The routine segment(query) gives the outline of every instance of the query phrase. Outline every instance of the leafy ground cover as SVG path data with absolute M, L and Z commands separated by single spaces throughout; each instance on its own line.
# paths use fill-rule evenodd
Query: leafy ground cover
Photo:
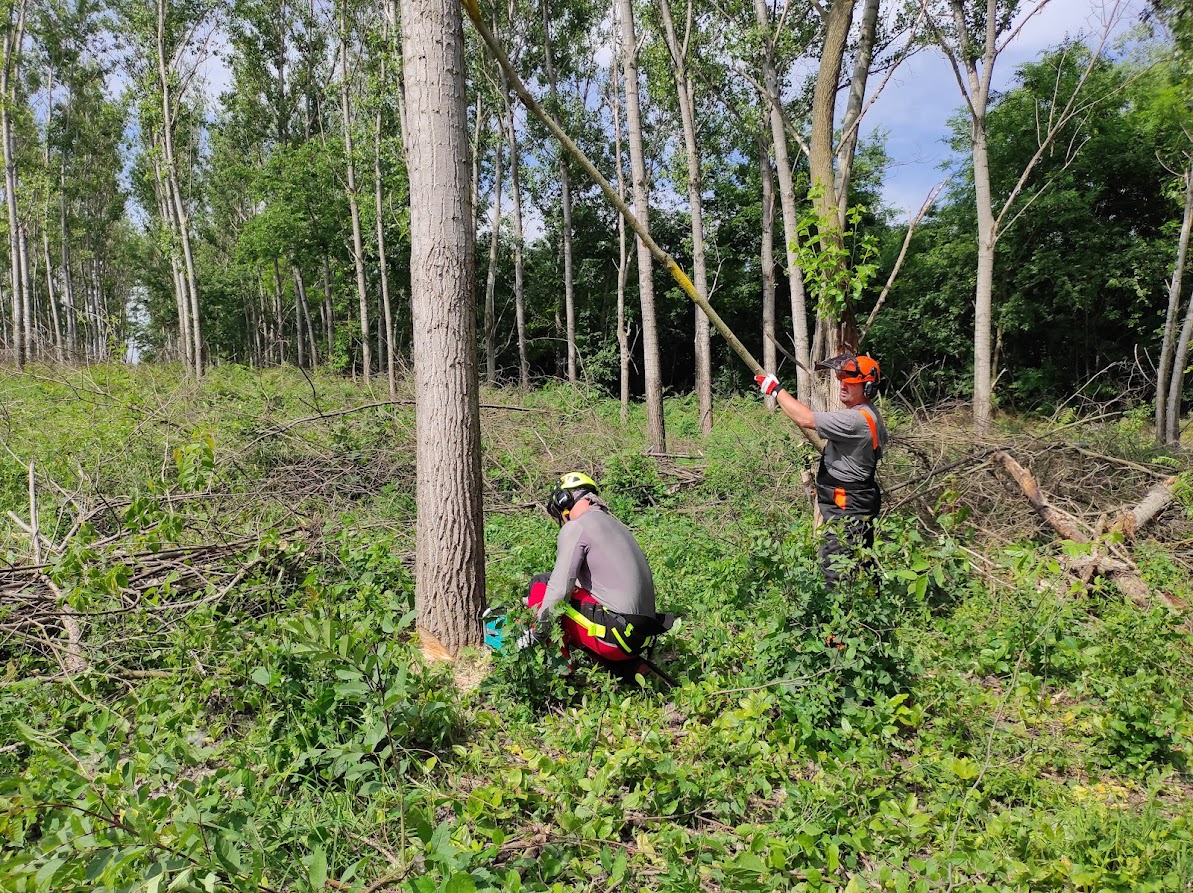
M 510 604 L 554 556 L 554 525 L 533 505 L 555 472 L 579 466 L 600 476 L 614 509 L 638 534 L 656 575 L 661 605 L 685 617 L 659 657 L 680 685 L 620 684 L 586 666 L 567 676 L 551 648 L 510 656 L 466 655 L 458 668 L 424 665 L 412 641 L 413 413 L 338 378 L 218 367 L 199 385 L 161 368 L 108 367 L 0 378 L 0 685 L 0 889 L 172 891 L 773 890 L 1189 890 L 1192 883 L 1193 644 L 1184 615 L 1134 605 L 1106 583 L 1083 589 L 1062 568 L 1066 550 L 962 477 L 915 483 L 929 424 L 888 407 L 896 438 L 885 472 L 893 496 L 876 553 L 881 579 L 829 597 L 820 583 L 806 501 L 796 479 L 805 449 L 789 424 L 749 397 L 720 400 L 715 433 L 702 440 L 688 399 L 668 402 L 673 459 L 645 457 L 639 417 L 620 427 L 617 405 L 596 394 L 559 387 L 483 395 L 489 598 Z M 1148 584 L 1187 604 L 1190 501 L 1187 492 L 1139 551 Z M 1179 471 L 1182 457 L 1151 452 L 1133 415 L 1081 430 L 1083 450 Z M 39 558 L 30 547 L 29 462 L 33 462 Z M 1026 421 L 1011 436 L 1035 437 L 1058 422 Z

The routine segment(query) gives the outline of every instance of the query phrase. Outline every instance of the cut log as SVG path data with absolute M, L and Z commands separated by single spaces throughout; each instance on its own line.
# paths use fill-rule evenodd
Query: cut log
M 1087 584 L 1096 576 L 1107 576 L 1123 594 L 1142 607 L 1149 608 L 1156 598 L 1173 610 L 1182 610 L 1184 606 L 1164 593 L 1152 593 L 1132 563 L 1125 559 L 1126 551 L 1116 550 L 1122 558 L 1112 558 L 1100 553 L 1105 543 L 1082 533 L 1078 520 L 1050 503 L 1031 472 L 1003 450 L 993 453 L 993 460 L 1004 468 L 1019 485 L 1030 503 L 1045 522 L 1061 536 L 1074 542 L 1092 544 L 1093 550 L 1091 555 L 1066 562 L 1067 569 Z M 1119 516 L 1110 530 L 1122 532 L 1125 538 L 1130 539 L 1134 532 L 1154 518 L 1174 498 L 1170 488 L 1174 478 L 1155 485 L 1135 508 Z M 1100 520 L 1099 529 L 1105 524 Z
M 1120 514 L 1115 520 L 1111 528 L 1112 531 L 1119 532 L 1128 540 L 1132 539 L 1137 532 L 1148 524 L 1174 500 L 1175 496 L 1172 487 L 1177 479 L 1173 476 L 1152 486 L 1142 500 L 1133 508 Z
M 1087 537 L 1081 532 L 1078 521 L 1066 512 L 1050 504 L 1033 475 L 1009 454 L 1000 450 L 993 454 L 993 460 L 1002 466 L 1020 486 L 1030 503 L 1045 522 L 1064 538 L 1079 542 L 1089 541 Z

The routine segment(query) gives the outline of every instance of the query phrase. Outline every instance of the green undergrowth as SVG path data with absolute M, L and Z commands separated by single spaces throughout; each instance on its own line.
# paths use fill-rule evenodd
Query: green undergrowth
M 580 661 L 572 673 L 551 646 L 495 658 L 480 684 L 464 684 L 460 669 L 422 663 L 413 642 L 412 415 L 405 405 L 331 414 L 385 399 L 333 377 L 219 368 L 200 385 L 182 383 L 167 369 L 98 368 L 85 374 L 2 379 L 6 452 L 0 458 L 0 510 L 28 519 L 28 462 L 33 459 L 40 491 L 39 526 L 54 544 L 43 569 L 81 620 L 87 670 L 63 677 L 53 647 L 25 633 L 0 640 L 0 889 L 15 891 L 397 890 L 458 893 L 475 890 L 880 890 L 1085 891 L 1188 890 L 1192 880 L 1193 650 L 1183 617 L 1129 603 L 1109 584 L 1074 588 L 1056 550 L 1025 544 L 974 559 L 957 523 L 887 515 L 874 556 L 878 570 L 830 596 L 819 580 L 813 531 L 797 477 L 806 449 L 789 424 L 745 396 L 718 401 L 715 432 L 701 440 L 691 400 L 668 402 L 671 448 L 679 458 L 648 458 L 638 406 L 623 431 L 615 401 L 565 387 L 484 394 L 487 574 L 490 601 L 511 606 L 554 558 L 554 525 L 529 505 L 558 471 L 578 466 L 600 476 L 613 509 L 636 531 L 654 570 L 660 605 L 684 618 L 654 655 L 679 684 L 669 691 L 653 678 L 622 684 Z M 202 545 L 217 532 L 233 546 L 204 571 L 220 578 L 145 581 L 137 575 L 177 544 Z M 1181 559 L 1156 541 L 1139 547 L 1147 581 L 1188 600 Z M 29 562 L 28 535 L 16 526 L 4 531 L 0 554 L 12 565 Z M 74 517 L 101 497 L 113 506 L 71 531 Z M 0 624 L 13 629 L 17 602 L 5 599 Z

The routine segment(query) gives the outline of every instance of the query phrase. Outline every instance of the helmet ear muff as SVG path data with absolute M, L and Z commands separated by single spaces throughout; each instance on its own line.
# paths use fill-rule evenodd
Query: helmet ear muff
M 557 524 L 562 525 L 576 502 L 575 494 L 570 490 L 558 486 L 551 491 L 548 497 L 546 506 L 549 515 L 555 520 Z
M 867 400 L 871 400 L 878 395 L 879 383 L 877 380 L 870 380 L 863 383 L 863 394 Z

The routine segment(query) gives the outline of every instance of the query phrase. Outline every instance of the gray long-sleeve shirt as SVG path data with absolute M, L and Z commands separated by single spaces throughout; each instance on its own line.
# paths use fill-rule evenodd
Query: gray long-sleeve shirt
M 568 597 L 577 585 L 591 593 L 603 606 L 617 613 L 653 616 L 656 612 L 654 582 L 646 558 L 629 529 L 600 506 L 595 505 L 578 518 L 567 522 L 560 528 L 557 544 L 557 557 L 538 615 L 541 619 L 556 605 Z

